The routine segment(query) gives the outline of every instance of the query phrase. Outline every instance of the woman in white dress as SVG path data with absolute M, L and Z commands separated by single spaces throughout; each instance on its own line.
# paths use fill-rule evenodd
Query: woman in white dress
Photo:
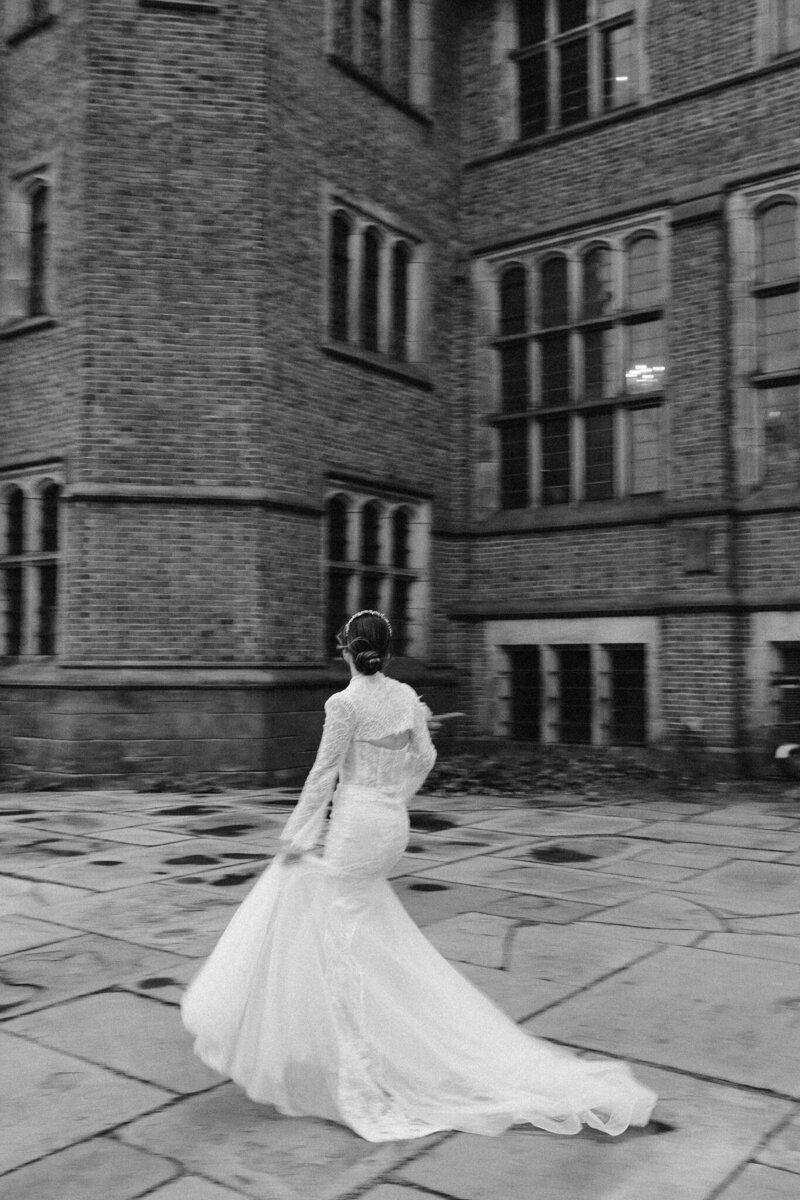
M 352 616 L 340 633 L 338 645 L 351 671 L 350 685 L 327 700 L 325 724 L 317 756 L 298 802 L 285 827 L 283 849 L 253 887 L 182 999 L 182 1017 L 202 1061 L 237 1082 L 253 1100 L 272 1105 L 286 1115 L 313 1115 L 342 1123 L 372 1142 L 409 1138 L 449 1129 L 492 1135 L 524 1121 L 557 1133 L 575 1134 L 584 1123 L 613 1135 L 648 1121 L 656 1098 L 622 1063 L 587 1061 L 524 1032 L 440 955 L 408 916 L 386 880 L 406 848 L 409 830 L 408 804 L 437 757 L 427 728 L 431 714 L 411 687 L 382 674 L 391 650 L 391 627 L 384 615 L 367 609 Z M 331 799 L 333 806 L 322 853 L 313 853 L 321 838 Z

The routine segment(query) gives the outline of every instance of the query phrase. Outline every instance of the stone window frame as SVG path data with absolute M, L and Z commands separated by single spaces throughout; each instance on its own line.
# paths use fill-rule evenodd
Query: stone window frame
M 512 659 L 515 652 L 532 648 L 538 649 L 538 681 L 539 685 L 538 738 L 530 739 L 541 744 L 583 744 L 596 746 L 653 744 L 664 733 L 660 702 L 659 631 L 656 616 L 618 618 L 600 617 L 505 619 L 487 622 L 485 629 L 487 684 L 480 723 L 494 736 L 513 737 Z M 632 647 L 644 647 L 644 741 L 619 742 L 613 739 L 614 703 L 612 682 L 614 650 Z M 585 743 L 562 742 L 559 735 L 563 724 L 560 660 L 560 651 L 587 648 L 591 681 L 590 716 L 590 740 Z
M 56 216 L 55 193 L 55 169 L 48 163 L 41 163 L 13 174 L 7 179 L 3 219 L 2 275 L 0 282 L 0 336 L 10 331 L 39 327 L 52 322 L 55 305 L 55 226 Z M 36 200 L 44 195 L 46 199 L 45 220 L 36 227 Z
M 323 547 L 325 585 L 325 657 L 335 657 L 335 635 L 347 617 L 359 609 L 372 608 L 386 613 L 393 625 L 396 656 L 423 658 L 427 654 L 430 587 L 431 506 L 426 500 L 379 489 L 368 489 L 345 482 L 331 481 L 326 489 Z M 406 517 L 406 561 L 396 561 L 395 523 L 400 514 Z M 402 599 L 403 612 L 398 611 L 398 601 Z
M 756 62 L 758 66 L 764 66 L 777 59 L 789 58 L 800 54 L 800 3 L 796 0 L 760 0 L 758 5 L 755 43 L 756 47 Z
M 503 139 L 512 142 L 560 135 L 587 123 L 632 109 L 649 99 L 649 74 L 646 50 L 646 31 L 650 0 L 587 0 L 587 22 L 563 32 L 558 29 L 557 8 L 559 0 L 542 0 L 546 9 L 544 39 L 521 46 L 520 7 L 526 0 L 499 0 L 492 59 L 499 76 L 499 117 Z M 587 42 L 587 112 L 579 119 L 565 123 L 560 117 L 559 71 L 562 49 L 583 39 Z M 623 103 L 610 102 L 604 94 L 604 56 L 607 36 L 622 27 L 631 29 L 631 61 L 635 71 L 634 94 Z M 532 73 L 527 84 L 524 75 L 526 64 L 533 63 L 537 54 L 548 62 L 545 122 L 539 130 L 525 128 L 524 99 L 536 82 Z
M 327 0 L 326 19 L 326 40 L 328 57 L 338 66 L 413 115 L 425 116 L 430 110 L 432 97 L 433 25 L 433 0 Z M 368 47 L 363 33 L 365 16 L 374 16 L 379 30 L 380 46 L 378 65 L 368 61 Z
M 479 261 L 476 265 L 476 287 L 485 342 L 477 372 L 485 381 L 492 409 L 485 419 L 493 432 L 494 489 L 488 496 L 485 477 L 476 492 L 476 502 L 492 511 L 586 504 L 666 491 L 667 383 L 667 335 L 669 230 L 665 211 L 521 247 Z M 642 238 L 657 239 L 659 294 L 640 306 L 627 302 L 629 250 Z M 553 333 L 566 340 L 570 391 L 567 403 L 543 406 L 536 386 L 544 365 L 543 346 Z M 587 315 L 583 310 L 582 269 L 589 254 L 602 247 L 609 250 L 613 304 L 606 313 Z M 566 321 L 554 326 L 541 323 L 541 266 L 558 258 L 566 262 L 569 311 Z M 585 386 L 588 339 L 599 331 L 606 331 L 615 365 L 615 386 L 598 398 L 586 396 Z M 517 267 L 526 270 L 526 326 L 509 333 L 502 328 L 501 296 L 503 276 Z M 625 371 L 634 330 L 656 322 L 660 325 L 664 359 L 650 365 L 661 370 L 635 374 L 632 362 Z M 565 421 L 567 430 L 560 429 L 569 469 L 565 495 L 559 499 L 543 478 L 558 456 L 551 437 Z M 601 439 L 609 440 L 612 460 L 605 489 L 587 481 L 587 448 L 595 438 L 595 470 L 602 453 Z M 509 389 L 505 374 L 509 346 L 526 381 L 524 387 Z M 545 432 L 550 432 L 551 446 L 545 444 Z
M 800 487 L 800 172 L 763 182 L 733 192 L 728 199 L 728 217 L 732 254 L 731 284 L 733 317 L 732 356 L 732 381 L 734 412 L 734 440 L 739 491 L 743 493 L 764 490 L 796 493 Z M 794 205 L 795 267 L 782 278 L 767 282 L 759 276 L 759 223 L 770 209 L 785 202 Z M 760 335 L 759 306 L 769 294 L 794 296 L 796 348 L 792 359 L 771 364 L 763 360 L 764 337 Z
M 0 473 L 0 614 L 2 618 L 2 642 L 0 646 L 0 661 L 7 662 L 54 658 L 58 655 L 61 642 L 61 620 L 63 609 L 64 519 L 65 507 L 63 503 L 64 477 L 60 464 Z M 11 502 L 15 496 L 21 497 L 20 544 L 12 539 Z M 50 489 L 55 489 L 55 506 L 48 505 L 46 497 Z M 13 574 L 20 581 L 17 589 L 9 586 Z M 11 595 L 16 593 L 17 615 L 13 613 Z
M 326 189 L 323 196 L 324 228 L 323 314 L 322 343 L 326 351 L 428 386 L 429 380 L 430 245 L 423 233 L 382 208 L 347 195 L 341 190 Z M 377 277 L 366 278 L 364 249 L 369 238 L 378 245 Z M 397 283 L 398 263 L 402 266 L 404 282 L 402 287 Z M 343 255 L 341 234 L 347 226 L 346 251 Z M 398 302 L 403 305 L 402 315 L 397 310 Z
M 3 32 L 7 44 L 13 46 L 33 35 L 49 27 L 54 23 L 61 11 L 61 0 L 5 0 L 3 18 Z

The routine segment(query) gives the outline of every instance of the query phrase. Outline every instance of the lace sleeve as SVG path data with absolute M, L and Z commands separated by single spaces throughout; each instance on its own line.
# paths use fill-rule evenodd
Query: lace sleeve
M 413 707 L 414 719 L 410 752 L 410 761 L 408 795 L 412 796 L 419 788 L 435 763 L 437 754 L 431 738 L 426 719 L 430 714 L 430 708 L 415 695 Z
M 325 703 L 325 723 L 315 761 L 308 775 L 297 803 L 284 828 L 281 839 L 291 852 L 309 850 L 320 840 L 329 803 L 332 797 L 341 761 L 353 737 L 354 725 L 354 713 L 349 703 L 339 694 L 334 694 Z

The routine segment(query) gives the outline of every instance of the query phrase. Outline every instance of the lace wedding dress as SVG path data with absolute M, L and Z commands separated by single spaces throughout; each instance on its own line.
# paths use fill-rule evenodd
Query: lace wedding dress
M 331 797 L 334 804 L 322 855 L 310 853 L 293 862 L 278 856 L 256 882 L 182 1000 L 182 1017 L 202 1061 L 237 1082 L 253 1100 L 273 1105 L 287 1115 L 314 1115 L 340 1122 L 371 1142 L 416 1137 L 447 1129 L 494 1135 L 521 1121 L 558 1133 L 576 1133 L 583 1123 L 616 1135 L 632 1124 L 646 1124 L 656 1098 L 623 1064 L 584 1060 L 525 1033 L 442 957 L 410 919 L 386 880 L 405 848 L 410 827 L 406 805 L 436 760 L 423 705 L 412 688 L 380 674 L 355 676 L 347 688 L 327 700 L 325 725 L 317 758 L 284 833 L 289 851 L 311 851 L 321 838 Z

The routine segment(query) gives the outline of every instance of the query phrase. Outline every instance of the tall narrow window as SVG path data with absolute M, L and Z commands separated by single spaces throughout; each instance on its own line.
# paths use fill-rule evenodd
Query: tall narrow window
M 662 300 L 662 274 L 660 264 L 660 249 L 658 239 L 650 234 L 642 234 L 634 238 L 628 245 L 627 258 L 627 305 L 630 315 L 628 320 L 626 364 L 626 388 L 629 393 L 637 394 L 662 390 L 664 384 L 665 365 L 664 360 L 663 320 L 660 308 Z
M 529 428 L 527 420 L 506 422 L 500 428 L 501 492 L 501 508 L 506 509 L 525 508 L 529 502 Z
M 21 488 L 13 487 L 7 492 L 6 507 L 6 554 L 10 556 L 20 556 L 24 551 L 25 496 Z
M 41 521 L 40 538 L 41 550 L 45 552 L 57 552 L 59 548 L 59 509 L 60 487 L 54 483 L 48 483 L 43 489 L 41 495 Z
M 363 506 L 361 524 L 361 561 L 365 568 L 362 574 L 360 604 L 361 608 L 379 608 L 381 601 L 381 586 L 382 574 L 379 569 L 381 545 L 380 538 L 381 511 L 377 502 L 371 501 Z
M 28 309 L 30 317 L 46 314 L 46 274 L 48 227 L 48 188 L 43 184 L 36 184 L 30 196 L 30 288 Z
M 362 0 L 361 13 L 361 64 L 365 72 L 377 79 L 382 79 L 384 72 L 382 11 L 382 0 Z
M 800 365 L 800 341 L 797 333 L 800 319 L 797 243 L 798 239 L 797 207 L 794 202 L 780 200 L 762 209 L 757 218 L 758 252 L 756 297 L 759 369 L 764 374 L 792 369 Z
M 646 645 L 629 644 L 608 646 L 611 668 L 611 743 L 617 745 L 640 745 L 646 743 L 647 727 Z
M 353 0 L 335 0 L 334 10 L 333 44 L 335 53 L 344 58 L 351 59 L 355 56 L 354 36 Z
M 327 505 L 328 580 L 326 614 L 326 644 L 329 654 L 333 654 L 336 635 L 348 617 L 350 608 L 350 583 L 352 568 L 349 562 L 348 529 L 348 502 L 343 496 L 332 496 Z
M 57 647 L 57 620 L 59 568 L 58 553 L 60 548 L 59 527 L 60 486 L 53 480 L 29 481 L 25 488 L 31 487 L 31 497 L 16 483 L 6 486 L 0 496 L 0 656 L 19 658 L 55 655 Z M 38 495 L 38 503 L 32 498 Z
M 339 211 L 332 215 L 331 223 L 330 296 L 330 336 L 335 340 L 347 342 L 349 333 L 349 286 L 350 264 L 349 250 L 350 236 L 350 224 L 346 216 Z
M 502 340 L 499 344 L 501 372 L 501 399 L 503 412 L 510 413 L 522 411 L 528 408 L 529 399 L 527 316 L 527 275 L 523 266 L 511 266 L 501 275 L 500 288 L 500 332 Z
M 405 361 L 407 357 L 408 307 L 408 281 L 410 258 L 409 248 L 405 242 L 399 241 L 394 246 L 392 252 L 392 292 L 390 352 L 397 361 Z
M 362 274 L 360 304 L 360 324 L 361 344 L 363 348 L 372 351 L 377 351 L 379 347 L 380 256 L 380 235 L 375 227 L 368 227 L 363 234 L 362 261 Z
M 557 648 L 560 671 L 560 741 L 567 744 L 592 744 L 592 720 L 593 694 L 590 647 L 583 645 L 564 645 Z
M 800 50 L 800 0 L 776 0 L 777 6 L 777 31 L 778 53 L 785 54 Z
M 410 88 L 411 18 L 411 0 L 395 0 L 392 16 L 391 52 L 392 56 L 392 86 L 397 95 L 403 98 L 408 98 Z
M 540 650 L 538 646 L 520 646 L 508 649 L 511 666 L 511 727 L 512 737 L 516 740 L 538 743 L 540 739 L 541 701 L 541 683 Z
M 394 651 L 397 656 L 401 656 L 408 652 L 409 607 L 412 581 L 407 573 L 410 566 L 410 522 L 408 510 L 404 508 L 398 508 L 393 512 L 391 525 L 392 537 L 392 567 L 395 573 L 392 580 L 390 615 L 393 628 Z
M 561 406 L 570 403 L 570 368 L 569 331 L 566 327 L 569 317 L 567 259 L 560 255 L 547 259 L 541 267 L 541 313 L 540 322 L 543 332 L 540 338 L 540 402 L 543 407 Z

